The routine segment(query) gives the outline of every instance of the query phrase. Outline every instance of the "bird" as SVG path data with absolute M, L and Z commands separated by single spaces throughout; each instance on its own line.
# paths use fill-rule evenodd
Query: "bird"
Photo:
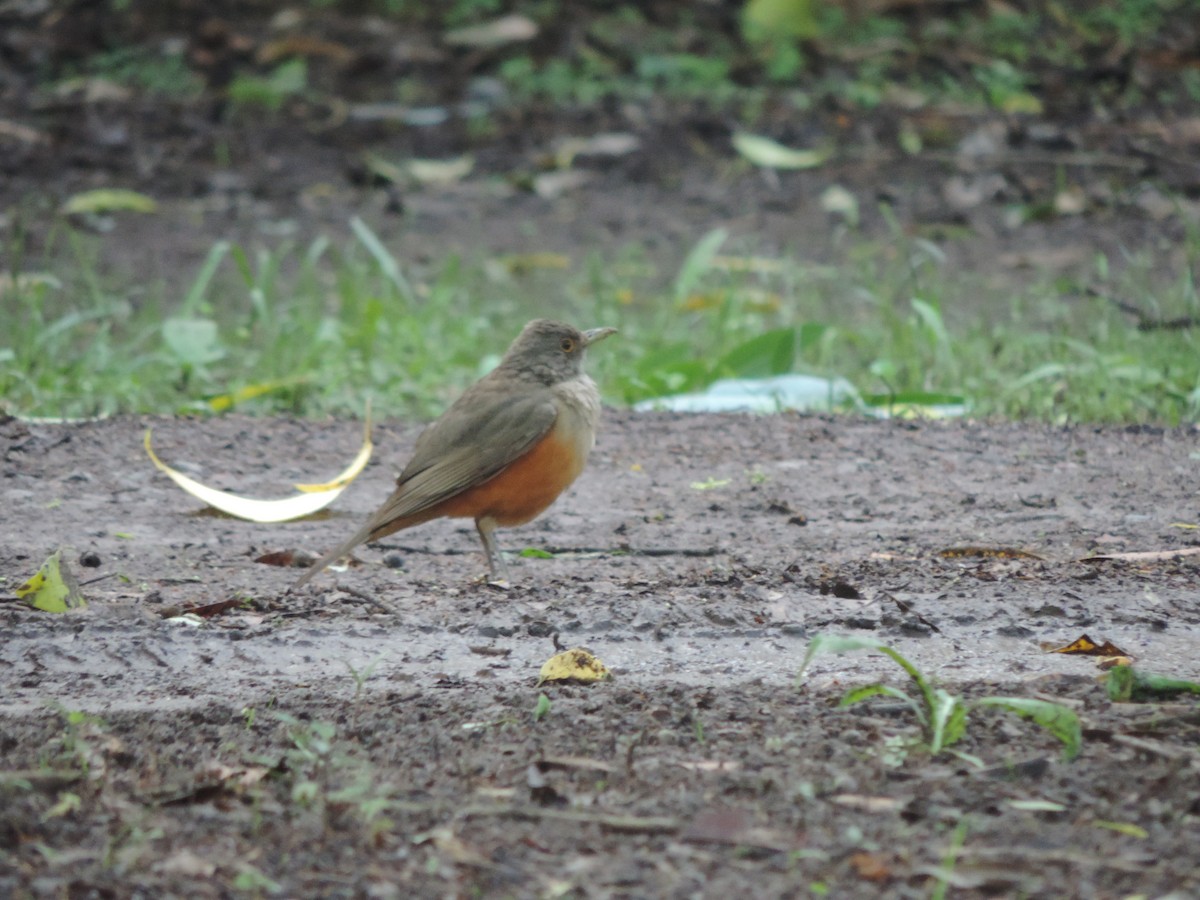
M 495 529 L 528 523 L 551 505 L 582 471 L 593 445 L 600 413 L 600 393 L 583 368 L 586 349 L 616 332 L 616 328 L 600 327 L 582 331 L 566 323 L 547 319 L 528 321 L 496 367 L 468 389 L 417 438 L 411 458 L 399 476 L 395 490 L 365 524 L 346 541 L 324 555 L 292 587 L 299 588 L 358 545 L 440 517 L 472 518 L 486 553 L 491 582 L 508 583 L 508 572 L 495 538 Z

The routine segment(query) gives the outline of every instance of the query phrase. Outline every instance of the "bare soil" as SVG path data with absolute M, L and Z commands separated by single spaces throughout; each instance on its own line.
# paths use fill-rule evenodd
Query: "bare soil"
M 1100 552 L 1193 547 L 1196 509 L 1196 431 L 886 422 L 822 417 L 671 416 L 610 411 L 588 471 L 541 521 L 503 534 L 506 547 L 552 550 L 554 558 L 514 558 L 508 590 L 481 583 L 483 559 L 469 523 L 440 520 L 360 551 L 361 564 L 289 595 L 297 571 L 253 562 L 272 549 L 322 549 L 343 536 L 383 497 L 418 428 L 391 422 L 376 429 L 380 452 L 327 517 L 262 526 L 209 514 L 151 467 L 139 448 L 144 427 L 153 426 L 160 455 L 198 477 L 246 494 L 269 495 L 337 470 L 356 448 L 357 425 L 224 417 L 213 421 L 123 418 L 70 427 L 6 422 L 1 435 L 6 513 L 0 567 L 12 587 L 63 543 L 84 580 L 88 610 L 53 617 L 11 602 L 0 608 L 0 745 L 5 773 L 0 891 L 17 896 L 221 896 L 274 884 L 282 896 L 793 896 L 821 883 L 835 896 L 927 896 L 945 859 L 955 896 L 1183 896 L 1198 890 L 1197 715 L 1194 703 L 1110 704 L 1093 659 L 1044 653 L 1085 633 L 1117 644 L 1148 669 L 1196 678 L 1197 557 L 1138 564 L 1086 560 Z M 794 682 L 808 638 L 823 631 L 883 637 L 954 691 L 1050 698 L 1076 707 L 1086 726 L 1083 755 L 1067 764 L 1054 740 L 1025 721 L 979 710 L 961 747 L 987 766 L 914 752 L 888 762 L 889 738 L 915 733 L 911 713 L 892 700 L 839 709 L 843 689 L 880 677 L 903 687 L 899 669 L 871 655 L 819 659 L 804 685 Z M 538 669 L 559 645 L 589 647 L 614 673 L 609 683 L 536 686 Z M 238 597 L 246 604 L 190 626 L 173 618 L 182 610 Z M 966 546 L 1024 550 L 1036 556 L 941 555 Z M 539 693 L 551 709 L 535 720 Z

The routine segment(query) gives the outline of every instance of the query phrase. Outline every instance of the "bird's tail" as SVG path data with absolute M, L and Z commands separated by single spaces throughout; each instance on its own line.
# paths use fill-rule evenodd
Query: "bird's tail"
M 292 585 L 291 591 L 301 588 L 339 558 L 349 553 L 358 546 L 372 537 L 375 524 L 372 520 L 349 539 L 324 555 Z

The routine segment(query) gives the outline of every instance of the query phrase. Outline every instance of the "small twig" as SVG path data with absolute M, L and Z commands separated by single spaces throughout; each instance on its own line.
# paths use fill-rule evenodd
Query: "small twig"
M 1150 754 L 1174 761 L 1190 759 L 1196 756 L 1196 751 L 1185 748 L 1177 748 L 1160 741 L 1155 741 L 1126 734 L 1114 733 L 1111 738 L 1112 741 Z
M 1200 325 L 1200 317 L 1194 316 L 1183 316 L 1170 319 L 1158 319 L 1150 317 L 1137 305 L 1103 293 L 1096 289 L 1089 287 L 1084 291 L 1090 296 L 1108 301 L 1122 311 L 1137 318 L 1137 330 L 1144 332 L 1158 330 L 1186 330 Z
M 474 816 L 497 816 L 532 821 L 551 821 L 578 824 L 594 824 L 606 830 L 627 834 L 668 834 L 678 832 L 681 826 L 679 820 L 672 817 L 643 817 L 593 813 L 524 806 L 478 806 L 464 808 L 460 814 L 467 818 Z
M 388 613 L 394 613 L 395 610 L 372 595 L 360 590 L 337 583 L 336 589 L 369 603 Z

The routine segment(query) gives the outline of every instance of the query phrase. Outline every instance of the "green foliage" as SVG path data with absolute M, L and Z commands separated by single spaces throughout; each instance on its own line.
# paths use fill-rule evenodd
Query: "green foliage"
M 308 86 L 307 63 L 302 57 L 283 61 L 266 76 L 243 74 L 236 76 L 227 89 L 229 98 L 235 105 L 246 107 L 256 106 L 276 111 L 289 99 L 303 93 Z
M 91 56 L 84 63 L 83 70 L 89 75 L 107 79 L 127 87 L 170 98 L 185 99 L 197 96 L 203 88 L 203 80 L 190 69 L 182 52 L 168 53 L 141 46 L 114 48 Z
M 951 749 L 966 733 L 970 709 L 979 707 L 998 708 L 1030 719 L 1060 740 L 1064 748 L 1064 759 L 1071 760 L 1079 754 L 1082 739 L 1081 726 L 1074 711 L 1062 705 L 1036 699 L 1013 697 L 986 697 L 972 703 L 937 686 L 900 653 L 883 642 L 873 638 L 817 635 L 810 642 L 797 678 L 801 678 L 812 660 L 821 655 L 867 650 L 878 652 L 890 658 L 905 671 L 915 689 L 915 693 L 896 688 L 888 684 L 876 683 L 855 688 L 846 693 L 841 702 L 844 707 L 881 695 L 902 701 L 909 707 L 920 726 L 922 734 L 921 746 L 933 756 L 946 750 L 974 764 L 983 765 L 976 757 Z
M 151 284 L 133 288 L 107 285 L 85 239 L 70 231 L 72 253 L 49 272 L 10 272 L 0 293 L 0 318 L 10 325 L 0 337 L 0 396 L 7 411 L 26 415 L 81 416 L 127 411 L 208 410 L 209 398 L 237 395 L 253 409 L 306 415 L 334 410 L 360 415 L 368 395 L 381 415 L 433 415 L 492 364 L 525 321 L 548 311 L 584 326 L 615 325 L 622 333 L 590 355 L 589 368 L 611 402 L 626 402 L 703 388 L 721 377 L 759 378 L 796 371 L 848 379 L 872 407 L 965 405 L 971 413 L 1066 422 L 1179 422 L 1200 420 L 1200 336 L 1195 329 L 1141 329 L 1108 300 L 1084 297 L 1071 284 L 1033 278 L 1024 283 L 945 272 L 938 246 L 902 235 L 851 244 L 837 264 L 817 266 L 786 258 L 762 260 L 729 252 L 730 237 L 720 228 L 701 237 L 670 277 L 635 248 L 607 256 L 593 255 L 568 271 L 511 271 L 493 261 L 448 258 L 418 267 L 398 259 L 366 224 L 355 220 L 341 247 L 324 238 L 302 247 L 284 242 L 272 249 L 216 244 L 184 291 Z M 1137 297 L 1149 319 L 1200 315 L 1200 300 L 1189 275 L 1165 282 L 1147 255 L 1113 276 L 1101 256 L 1088 283 L 1118 297 Z M 1200 259 L 1200 236 L 1184 246 L 1191 259 Z
M 361 825 L 368 843 L 374 842 L 379 835 L 390 830 L 395 824 L 388 816 L 398 805 L 394 785 L 379 780 L 378 773 L 369 761 L 359 755 L 360 748 L 352 742 L 338 739 L 337 727 L 331 722 L 302 720 L 286 712 L 276 711 L 273 716 L 285 727 L 290 744 L 277 768 L 289 780 L 291 801 L 300 810 L 317 812 L 327 820 L 348 813 Z M 274 766 L 276 761 L 264 760 Z

